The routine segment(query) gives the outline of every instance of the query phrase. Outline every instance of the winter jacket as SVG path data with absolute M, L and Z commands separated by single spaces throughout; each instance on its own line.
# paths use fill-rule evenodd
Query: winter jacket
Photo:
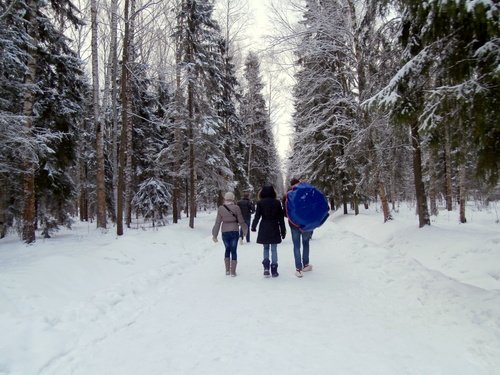
M 257 243 L 262 244 L 276 244 L 281 243 L 282 238 L 284 238 L 286 233 L 286 229 L 284 221 L 284 214 L 280 201 L 267 195 L 264 187 L 261 192 L 261 198 L 257 203 L 255 216 L 252 225 L 252 231 L 255 231 L 261 219 L 257 239 Z
M 240 208 L 242 213 L 243 218 L 248 221 L 251 219 L 251 215 L 255 212 L 255 207 L 253 202 L 246 198 L 241 199 L 237 204 Z
M 212 232 L 213 237 L 217 238 L 220 228 L 222 232 L 226 232 L 235 231 L 239 232 L 239 227 L 241 227 L 243 231 L 243 234 L 245 237 L 248 230 L 248 227 L 244 220 L 239 207 L 233 202 L 227 202 L 223 205 L 218 207 L 216 221 L 213 227 Z

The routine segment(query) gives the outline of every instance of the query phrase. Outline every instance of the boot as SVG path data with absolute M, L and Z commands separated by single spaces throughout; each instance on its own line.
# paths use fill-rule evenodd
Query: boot
M 277 270 L 278 268 L 278 264 L 271 264 L 271 273 L 273 278 L 279 276 L 279 274 Z
M 233 277 L 237 276 L 236 272 L 237 260 L 231 260 L 230 263 L 230 275 Z
M 226 275 L 230 275 L 230 258 L 224 258 L 225 265 L 225 269 Z
M 264 269 L 264 273 L 263 273 L 265 277 L 269 277 L 270 275 L 269 269 L 270 267 L 270 260 L 267 258 L 262 261 L 262 262 Z

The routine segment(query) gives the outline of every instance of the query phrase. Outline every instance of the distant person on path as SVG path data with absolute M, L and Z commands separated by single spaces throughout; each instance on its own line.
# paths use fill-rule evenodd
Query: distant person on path
M 218 243 L 218 235 L 220 228 L 222 232 L 222 237 L 225 247 L 225 255 L 224 259 L 225 265 L 226 275 L 237 276 L 236 272 L 237 260 L 237 249 L 240 227 L 245 236 L 247 234 L 248 226 L 244 220 L 239 206 L 235 204 L 235 195 L 231 192 L 227 192 L 224 196 L 224 204 L 218 207 L 216 220 L 212 230 L 213 241 Z
M 280 201 L 276 199 L 277 195 L 272 185 L 266 185 L 261 190 L 259 196 L 259 201 L 257 202 L 255 216 L 252 223 L 251 231 L 256 231 L 257 226 L 260 222 L 257 239 L 257 243 L 263 244 L 263 259 L 262 263 L 264 268 L 264 276 L 269 277 L 269 269 L 271 269 L 271 274 L 273 278 L 279 276 L 278 269 L 278 264 L 277 245 L 286 237 L 286 229 L 284 221 L 284 213 Z M 269 251 L 271 251 L 271 262 L 269 258 Z
M 296 270 L 295 275 L 300 278 L 303 277 L 303 272 L 312 271 L 312 266 L 309 262 L 309 256 L 310 248 L 309 243 L 311 238 L 313 234 L 313 231 L 302 231 L 298 228 L 288 219 L 290 229 L 292 238 Z M 294 185 L 300 183 L 300 180 L 294 178 L 290 182 L 291 186 L 283 199 L 284 214 L 288 218 L 286 203 L 287 196 L 292 190 Z M 301 252 L 301 241 L 302 243 L 302 255 Z
M 240 208 L 244 220 L 248 227 L 250 227 L 252 214 L 255 212 L 255 207 L 254 203 L 250 200 L 250 196 L 249 192 L 244 192 L 243 197 L 237 204 Z M 240 229 L 240 244 L 244 243 L 243 239 L 244 239 L 243 231 Z M 247 231 L 246 238 L 246 243 L 250 242 L 250 231 Z

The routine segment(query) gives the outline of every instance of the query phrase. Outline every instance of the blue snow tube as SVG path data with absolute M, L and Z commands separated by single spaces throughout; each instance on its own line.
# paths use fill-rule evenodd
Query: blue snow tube
M 286 209 L 288 218 L 292 224 L 299 228 L 302 231 L 311 231 L 323 224 L 329 216 L 329 207 L 328 202 L 324 194 L 312 185 L 304 182 L 300 182 L 292 187 L 287 194 L 286 199 Z

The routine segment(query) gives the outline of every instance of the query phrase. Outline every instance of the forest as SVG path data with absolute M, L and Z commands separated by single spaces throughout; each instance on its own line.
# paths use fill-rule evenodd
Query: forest
M 194 229 L 197 211 L 216 206 L 228 189 L 238 196 L 250 191 L 255 199 L 262 184 L 274 184 L 281 195 L 292 176 L 312 183 L 327 195 L 332 209 L 359 212 L 360 206 L 374 204 L 381 206 L 382 220 L 388 221 L 401 202 L 414 202 L 418 228 L 431 224 L 431 215 L 438 215 L 439 207 L 459 208 L 458 222 L 466 223 L 466 203 L 472 199 L 482 204 L 499 199 L 500 143 L 500 5 L 495 0 L 268 0 L 268 17 L 273 20 L 273 32 L 265 38 L 265 48 L 247 49 L 244 32 L 253 33 L 247 21 L 248 0 L 0 0 L 0 238 L 15 231 L 28 244 L 78 220 L 92 222 L 100 229 L 113 228 L 119 236 L 138 217 L 156 226 L 176 223 L 184 216 Z M 290 148 L 284 161 L 279 155 L 275 129 L 280 106 L 280 90 L 291 90 Z M 279 80 L 272 73 L 290 78 L 290 85 L 270 84 Z M 263 74 L 270 60 L 274 68 Z

